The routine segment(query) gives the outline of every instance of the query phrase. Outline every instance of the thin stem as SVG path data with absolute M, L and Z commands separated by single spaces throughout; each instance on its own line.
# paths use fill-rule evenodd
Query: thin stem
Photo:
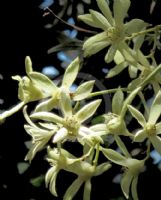
M 83 32 L 94 34 L 98 33 L 97 32 L 88 30 L 74 25 L 72 24 L 70 24 L 65 21 L 55 14 L 50 8 L 46 7 L 45 10 L 47 10 L 55 17 L 60 21 L 65 24 L 75 29 L 76 30 Z
M 93 161 L 93 165 L 96 166 L 97 166 L 99 155 L 100 149 L 100 145 L 99 142 L 96 146 L 96 152 L 95 157 Z

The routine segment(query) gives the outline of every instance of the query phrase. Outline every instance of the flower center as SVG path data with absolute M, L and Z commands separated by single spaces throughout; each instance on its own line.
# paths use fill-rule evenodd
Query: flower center
M 77 119 L 73 116 L 69 117 L 66 117 L 65 120 L 65 127 L 68 131 L 68 134 L 72 136 L 76 136 L 78 133 L 78 129 L 79 131 L 80 124 Z
M 122 31 L 117 28 L 111 27 L 110 27 L 107 32 L 107 35 L 109 39 L 112 43 L 120 42 L 124 37 L 124 35 Z
M 156 128 L 155 124 L 150 124 L 148 123 L 145 128 L 146 132 L 149 136 L 154 136 L 156 133 Z

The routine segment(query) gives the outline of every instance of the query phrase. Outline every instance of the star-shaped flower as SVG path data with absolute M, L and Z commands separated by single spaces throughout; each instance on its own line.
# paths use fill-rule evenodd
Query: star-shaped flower
M 146 139 L 149 139 L 152 144 L 156 150 L 157 152 L 161 154 L 161 139 L 159 136 L 160 133 L 161 135 L 161 122 L 156 123 L 159 118 L 161 113 L 161 91 L 159 91 L 155 97 L 153 101 L 152 105 L 149 112 L 148 120 L 146 120 L 142 113 L 133 107 L 134 106 L 129 105 L 128 108 L 132 115 L 138 122 L 142 127 L 142 129 L 139 129 L 136 133 L 134 137 L 134 141 L 137 142 L 142 142 Z
M 84 54 L 85 58 L 92 55 L 109 46 L 110 46 L 105 56 L 105 60 L 107 63 L 112 61 L 117 50 L 118 50 L 124 55 L 125 55 L 129 62 L 130 60 L 131 62 L 131 58 L 135 61 L 132 56 L 131 51 L 127 44 L 124 42 L 125 38 L 133 33 L 143 30 L 147 25 L 148 24 L 139 19 L 134 19 L 124 24 L 124 20 L 127 14 L 128 10 L 130 6 L 130 0 L 114 0 L 113 9 L 114 17 L 113 17 L 109 7 L 106 1 L 107 0 L 96 0 L 98 6 L 102 13 L 102 14 L 96 11 L 92 10 L 90 10 L 90 14 L 84 14 L 77 17 L 85 23 L 93 27 L 98 28 L 103 30 L 103 32 L 99 33 L 94 36 L 93 36 L 86 40 L 83 46 Z

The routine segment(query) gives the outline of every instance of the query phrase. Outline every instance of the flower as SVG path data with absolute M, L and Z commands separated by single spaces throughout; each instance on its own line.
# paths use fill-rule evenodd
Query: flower
M 134 19 L 124 24 L 124 20 L 127 14 L 127 12 L 130 6 L 130 0 L 114 0 L 113 8 L 114 16 L 112 18 L 112 14 L 106 1 L 104 0 L 96 0 L 98 6 L 102 13 L 102 14 L 96 11 L 92 10 L 90 10 L 90 14 L 84 14 L 77 17 L 85 23 L 93 27 L 98 28 L 103 30 L 103 32 L 97 34 L 87 39 L 83 45 L 84 55 L 86 57 L 90 56 L 109 46 L 110 46 L 107 53 L 106 52 L 105 59 L 106 63 L 108 63 L 112 61 L 115 55 L 117 50 L 118 50 L 125 56 L 128 61 L 133 62 L 135 61 L 131 52 L 131 50 L 128 46 L 124 41 L 126 37 L 132 34 L 142 30 L 147 26 L 147 23 L 139 19 Z
M 47 173 L 45 178 L 46 186 L 50 185 L 49 186 L 49 188 L 51 192 L 54 196 L 57 196 L 56 187 L 56 182 L 57 174 L 58 174 L 60 170 L 65 170 L 72 173 L 76 174 L 78 176 L 74 182 L 70 185 L 65 194 L 63 198 L 63 200 L 72 200 L 73 198 L 76 194 L 83 183 L 84 183 L 84 191 L 83 200 L 90 200 L 91 186 L 92 188 L 91 181 L 91 177 L 100 175 L 109 169 L 112 166 L 107 162 L 106 162 L 97 166 L 93 165 L 86 161 L 82 160 L 82 158 L 77 158 L 73 155 L 71 154 L 67 151 L 61 148 L 60 153 L 57 148 L 51 149 L 49 147 L 48 152 L 48 157 L 47 159 L 50 163 L 52 167 L 49 169 Z M 84 155 L 83 158 L 84 160 Z
M 161 91 L 158 91 L 158 92 L 154 99 L 151 107 L 149 113 L 148 119 L 146 122 L 146 120 L 141 112 L 134 108 L 133 106 L 129 105 L 128 104 L 128 108 L 132 115 L 138 122 L 142 127 L 142 129 L 139 129 L 136 133 L 134 137 L 134 141 L 137 142 L 142 142 L 147 138 L 148 138 L 154 147 L 157 152 L 161 154 L 161 138 L 157 135 L 161 134 L 161 122 L 159 122 L 157 123 L 158 118 L 160 117 L 161 111 Z
M 70 96 L 66 92 L 62 90 L 60 96 L 60 106 L 63 117 L 61 117 L 53 113 L 49 112 L 41 111 L 43 112 L 36 112 L 31 115 L 31 118 L 39 119 L 54 123 L 54 124 L 58 124 L 59 128 L 59 129 L 55 134 L 53 138 L 53 142 L 55 143 L 62 142 L 68 139 L 73 140 L 78 139 L 79 143 L 84 143 L 84 141 L 88 142 L 91 145 L 98 142 L 103 142 L 101 138 L 93 131 L 86 127 L 82 125 L 83 122 L 93 115 L 96 111 L 101 102 L 101 100 L 97 100 L 93 101 L 92 102 L 87 104 L 77 112 L 73 114 L 73 112 L 71 100 Z
M 102 148 L 102 151 L 105 156 L 106 157 L 111 161 L 126 168 L 124 173 L 122 177 L 121 184 L 121 188 L 124 194 L 127 199 L 129 198 L 130 188 L 131 190 L 132 196 L 134 200 L 138 200 L 137 189 L 138 176 L 143 169 L 145 160 L 138 160 L 130 157 L 126 157 L 111 149 L 108 149 Z

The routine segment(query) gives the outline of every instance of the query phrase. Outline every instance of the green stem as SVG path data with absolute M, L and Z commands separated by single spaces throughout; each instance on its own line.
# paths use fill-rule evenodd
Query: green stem
M 4 120 L 6 118 L 12 115 L 21 109 L 25 104 L 25 102 L 20 102 L 20 103 L 8 110 L 3 112 L 4 113 L 0 114 L 0 122 Z
M 100 145 L 99 142 L 96 146 L 96 152 L 95 157 L 93 161 L 93 165 L 96 166 L 97 166 L 99 155 L 100 149 Z

